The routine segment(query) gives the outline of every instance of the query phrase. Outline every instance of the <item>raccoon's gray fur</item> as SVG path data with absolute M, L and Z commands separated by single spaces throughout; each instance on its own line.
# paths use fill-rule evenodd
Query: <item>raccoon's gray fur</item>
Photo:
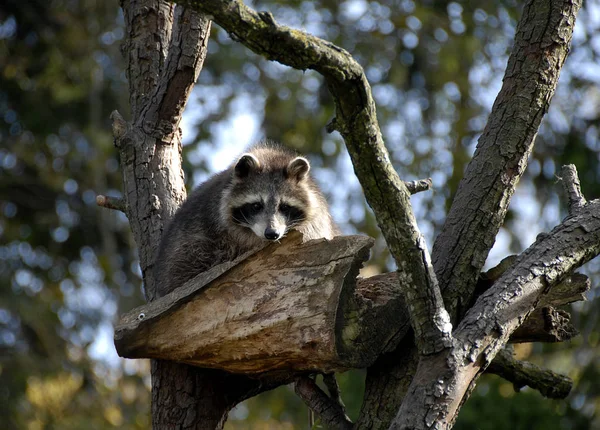
M 318 187 L 309 175 L 310 166 L 306 159 L 283 147 L 272 143 L 263 142 L 253 147 L 226 170 L 215 175 L 195 189 L 174 216 L 163 235 L 154 269 L 158 295 L 162 297 L 198 274 L 218 264 L 231 260 L 268 240 L 279 240 L 291 228 L 303 233 L 305 240 L 320 238 L 330 239 L 340 233 L 329 212 L 327 202 Z

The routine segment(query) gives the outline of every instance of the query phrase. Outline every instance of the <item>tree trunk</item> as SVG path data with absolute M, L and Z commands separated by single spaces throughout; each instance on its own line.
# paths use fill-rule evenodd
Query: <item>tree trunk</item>
M 120 152 L 124 183 L 125 208 L 138 246 L 146 296 L 150 301 L 156 297 L 152 269 L 156 251 L 165 225 L 186 196 L 181 165 L 181 134 L 179 127 L 182 112 L 205 59 L 210 26 L 210 21 L 200 13 L 160 0 L 123 0 L 121 4 L 124 11 L 126 26 L 126 38 L 123 48 L 127 61 L 127 75 L 130 87 L 131 121 L 127 122 L 117 113 L 113 114 L 113 133 Z M 215 428 L 221 426 L 229 409 L 240 399 L 247 395 L 249 387 L 256 388 L 256 382 L 243 377 L 231 378 L 223 372 L 205 370 L 172 362 L 154 360 L 152 364 L 152 422 L 154 428 Z
M 227 415 L 231 408 L 241 401 L 268 389 L 274 388 L 278 383 L 264 383 L 244 376 L 231 374 L 223 371 L 203 369 L 170 361 L 152 360 L 152 424 L 154 429 L 221 429 L 226 421 Z

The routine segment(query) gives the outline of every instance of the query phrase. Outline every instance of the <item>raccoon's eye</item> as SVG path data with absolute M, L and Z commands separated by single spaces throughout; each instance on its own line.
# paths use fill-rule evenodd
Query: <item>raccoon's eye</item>
M 243 211 L 247 217 L 251 217 L 259 213 L 263 208 L 263 204 L 260 202 L 256 202 L 252 203 L 248 203 L 242 206 Z
M 298 222 L 304 220 L 304 212 L 298 208 L 285 203 L 279 203 L 279 211 L 287 218 L 289 222 Z
M 258 214 L 263 208 L 263 204 L 259 202 L 253 203 L 246 203 L 239 207 L 233 208 L 231 213 L 233 222 L 242 225 L 246 225 L 250 224 L 252 218 Z

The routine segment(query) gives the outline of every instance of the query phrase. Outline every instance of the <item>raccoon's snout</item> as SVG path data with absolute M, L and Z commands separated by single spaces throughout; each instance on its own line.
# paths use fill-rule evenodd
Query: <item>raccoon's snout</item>
M 281 237 L 279 233 L 275 229 L 271 228 L 266 228 L 264 233 L 264 237 L 268 240 L 276 240 L 280 238 Z

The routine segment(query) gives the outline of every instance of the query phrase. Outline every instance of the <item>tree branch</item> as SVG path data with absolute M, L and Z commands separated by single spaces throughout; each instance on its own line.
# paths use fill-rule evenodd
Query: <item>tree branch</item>
M 115 328 L 114 342 L 118 353 L 127 358 L 155 358 L 178 361 L 206 368 L 215 368 L 261 378 L 268 374 L 294 378 L 294 372 L 312 372 L 325 373 L 363 367 L 373 362 L 395 332 L 381 307 L 377 323 L 372 325 L 363 324 L 360 315 L 378 316 L 361 310 L 354 299 L 354 291 L 359 268 L 368 256 L 373 240 L 365 236 L 339 236 L 329 240 L 316 240 L 303 243 L 301 234 L 294 232 L 281 241 L 243 255 L 233 261 L 215 266 L 168 294 L 124 314 Z M 375 338 L 383 337 L 378 345 L 363 341 L 363 332 L 379 328 L 379 333 L 369 335 Z M 359 315 L 359 320 L 348 318 L 348 314 Z
M 578 301 L 585 300 L 585 293 L 590 289 L 590 282 L 587 276 L 577 273 L 568 276 L 557 284 L 552 286 L 549 292 L 542 297 L 536 308 L 510 337 L 510 343 L 535 342 L 560 342 L 568 340 L 577 335 L 577 331 L 570 321 L 570 316 L 567 312 L 555 309 L 555 307 Z M 481 295 L 490 288 L 492 284 L 518 260 L 518 256 L 514 255 L 502 260 L 500 264 L 481 275 L 477 285 L 477 296 Z
M 565 311 L 556 309 L 550 305 L 546 307 L 536 308 L 527 318 L 524 323 L 515 330 L 510 338 L 510 342 L 514 343 L 535 342 L 562 342 L 570 339 L 579 334 L 575 327 L 571 323 L 569 313 Z
M 296 380 L 295 387 L 295 392 L 321 419 L 325 425 L 329 428 L 345 429 L 349 430 L 353 428 L 353 424 L 346 415 L 342 407 L 336 402 L 324 393 L 310 377 L 301 377 Z
M 586 301 L 585 294 L 591 288 L 591 283 L 589 279 L 586 275 L 579 273 L 573 273 L 563 279 L 555 285 L 553 285 L 551 289 L 547 294 L 543 296 L 538 305 L 538 309 L 547 306 L 559 306 L 579 301 Z M 497 280 L 517 262 L 519 257 L 518 255 L 512 255 L 502 260 L 498 265 L 484 273 L 481 274 L 477 285 L 476 296 L 478 297 L 491 288 L 495 281 Z
M 568 197 L 568 209 L 570 215 L 574 215 L 586 204 L 586 200 L 581 191 L 580 183 L 575 165 L 570 164 L 562 167 L 561 172 L 561 178 L 563 185 Z
M 443 429 L 453 422 L 460 407 L 474 386 L 477 379 L 520 324 L 532 311 L 549 288 L 567 274 L 596 256 L 600 253 L 600 199 L 586 204 L 576 216 L 569 217 L 547 235 L 542 236 L 518 258 L 517 262 L 487 291 L 477 301 L 454 332 L 455 346 L 450 350 L 421 361 L 409 390 L 410 395 L 406 397 L 394 422 L 394 428 L 424 428 L 425 421 L 440 424 Z
M 327 373 L 323 375 L 323 381 L 329 392 L 329 396 L 334 402 L 338 404 L 345 414 L 345 407 L 341 395 L 340 388 L 334 373 Z
M 116 110 L 111 112 L 110 118 L 112 122 L 112 127 L 111 125 L 115 146 L 118 148 L 121 142 L 121 139 L 125 136 L 129 129 L 129 127 L 127 123 L 121 114 Z
M 591 287 L 590 279 L 586 275 L 579 273 L 573 273 L 560 281 L 559 283 L 553 286 L 549 292 L 542 297 L 537 307 L 552 306 L 559 306 L 579 301 L 583 301 L 586 300 L 585 293 L 589 291 Z
M 408 190 L 411 194 L 415 194 L 421 192 L 430 190 L 433 186 L 431 178 L 412 181 L 404 181 L 404 184 Z
M 357 424 L 358 428 L 387 428 L 397 412 L 400 402 L 404 397 L 417 366 L 415 361 L 416 353 L 411 336 L 404 337 L 409 331 L 409 324 L 404 302 L 395 292 L 398 287 L 395 273 L 387 273 L 359 280 L 357 288 L 357 301 L 370 300 L 367 304 L 358 307 L 370 310 L 372 316 L 366 315 L 362 316 L 364 324 L 373 325 L 373 331 L 362 335 L 362 342 L 373 341 L 373 345 L 379 345 L 383 340 L 379 335 L 384 331 L 377 325 L 375 315 L 380 315 L 398 329 L 397 334 L 388 342 L 386 350 L 389 354 L 384 355 L 368 369 L 366 381 L 365 398 Z M 535 311 L 526 319 L 524 324 L 511 336 L 510 342 L 520 342 L 526 339 L 541 341 L 564 341 L 568 336 L 557 336 L 562 330 L 555 330 L 551 327 L 547 327 L 543 318 L 537 318 L 542 308 L 550 306 L 559 306 L 577 301 L 585 300 L 585 294 L 590 288 L 590 281 L 584 274 L 573 273 L 550 287 L 550 291 L 541 298 Z M 518 260 L 519 256 L 514 255 L 504 259 L 499 265 L 481 274 L 477 289 L 478 296 L 490 289 L 494 283 Z M 566 321 L 565 332 L 571 324 Z M 394 300 L 388 299 L 397 296 Z
M 525 385 L 539 391 L 545 397 L 555 399 L 563 399 L 567 397 L 571 390 L 574 382 L 569 378 L 546 369 L 543 369 L 531 363 L 517 360 L 513 357 L 512 349 L 505 348 L 498 353 L 487 369 L 488 373 L 495 374 L 513 383 L 516 391 L 520 391 Z
M 433 247 L 432 259 L 444 293 L 444 299 L 449 312 L 455 318 L 458 305 L 471 302 L 476 281 L 504 218 L 517 183 L 525 169 L 541 121 L 547 110 L 558 81 L 560 71 L 568 53 L 577 12 L 581 6 L 581 0 L 530 0 L 525 6 L 518 25 L 513 49 L 509 59 L 501 90 L 497 97 L 485 128 L 480 138 L 474 155 L 465 172 L 442 230 Z
M 120 211 L 126 214 L 126 205 L 124 199 L 120 198 L 106 196 L 104 195 L 96 195 L 96 203 L 98 206 Z

